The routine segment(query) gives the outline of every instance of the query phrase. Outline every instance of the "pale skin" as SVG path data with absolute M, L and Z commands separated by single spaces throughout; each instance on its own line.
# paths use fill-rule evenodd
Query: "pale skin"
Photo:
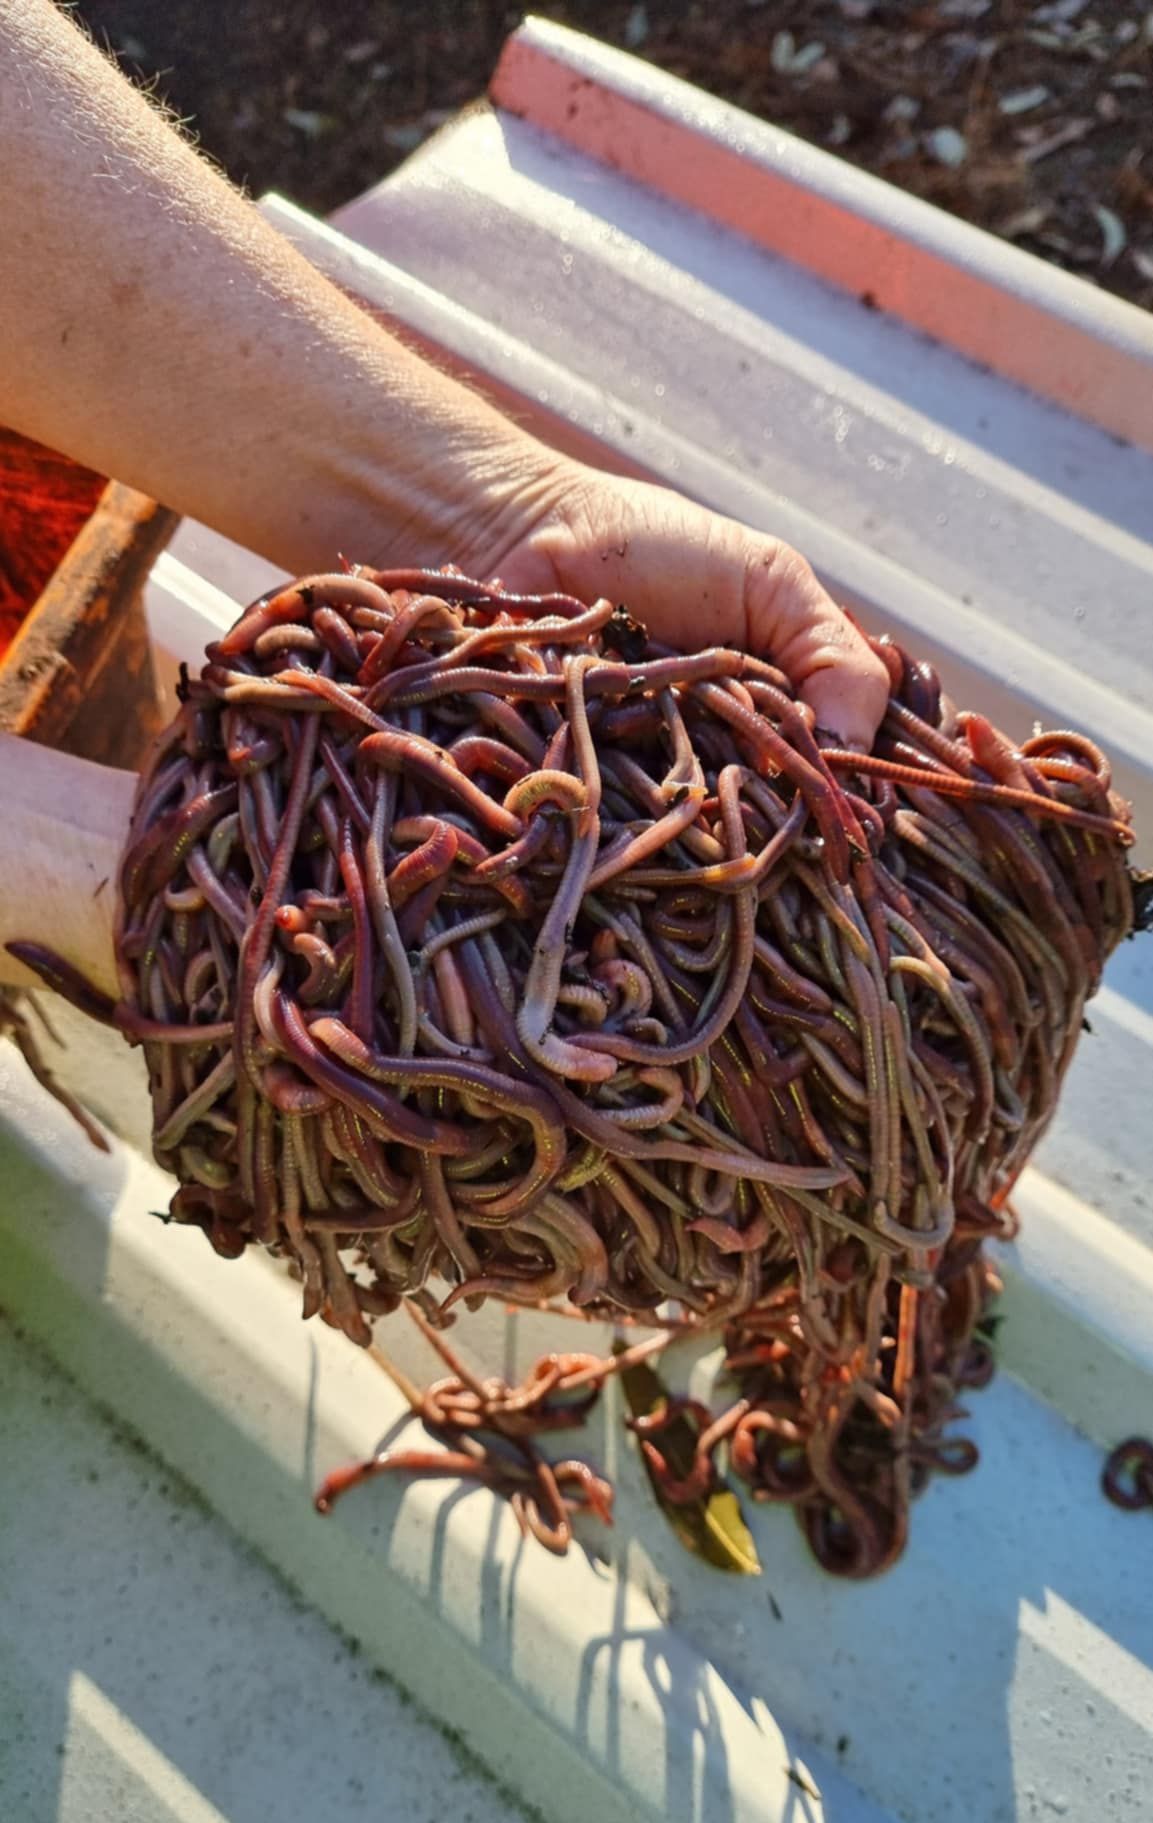
M 338 554 L 375 566 L 453 563 L 526 592 L 559 588 L 585 599 L 620 599 L 662 639 L 685 646 L 729 642 L 766 655 L 790 674 L 822 726 L 846 742 L 870 746 L 888 696 L 886 671 L 798 553 L 769 534 L 719 516 L 661 487 L 606 474 L 556 453 L 402 343 L 319 275 L 85 39 L 51 0 L 0 0 L 0 421 L 213 527 L 294 573 L 335 567 Z M 31 795 L 55 793 L 53 807 L 72 798 L 57 780 L 40 779 Z M 12 773 L 13 744 L 2 742 L 0 769 Z M 87 783 L 87 800 L 97 821 L 98 780 Z M 0 940 L 15 932 L 0 914 Z

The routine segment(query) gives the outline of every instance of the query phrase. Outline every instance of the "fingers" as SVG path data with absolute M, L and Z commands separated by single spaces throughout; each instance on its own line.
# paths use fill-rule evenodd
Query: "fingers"
M 886 668 L 845 613 L 839 609 L 817 579 L 808 563 L 788 546 L 757 538 L 755 551 L 748 560 L 745 600 L 748 649 L 765 653 L 790 677 L 803 699 L 812 707 L 818 724 L 851 745 L 870 748 L 886 708 L 890 686 Z
M 588 601 L 603 596 L 624 603 L 658 638 L 688 650 L 715 643 L 733 644 L 764 656 L 780 667 L 815 713 L 818 724 L 846 743 L 870 748 L 884 712 L 890 685 L 884 665 L 820 584 L 808 563 L 791 547 L 693 503 L 665 488 L 585 472 L 567 488 L 548 514 L 497 566 L 506 583 L 525 590 L 559 586 Z

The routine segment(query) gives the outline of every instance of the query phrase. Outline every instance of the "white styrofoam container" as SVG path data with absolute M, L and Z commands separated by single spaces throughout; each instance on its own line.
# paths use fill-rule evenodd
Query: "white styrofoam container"
M 319 1473 L 370 1446 L 399 1414 L 397 1394 L 367 1359 L 296 1315 L 295 1291 L 263 1261 L 217 1262 L 198 1236 L 147 1221 L 169 1186 L 129 1145 L 97 1162 L 9 1056 L 1 1058 L 3 1302 L 205 1494 L 219 1513 L 550 1819 L 669 1817 L 738 1823 L 980 1820 L 1060 1814 L 1081 1823 L 1139 1814 L 1153 1773 L 1153 1597 L 1147 1522 L 1107 1507 L 1097 1491 L 1102 1446 L 1153 1423 L 1153 1228 L 1147 1083 L 1153 1059 L 1153 965 L 1134 943 L 1112 966 L 1055 1127 L 1021 1189 L 1024 1237 L 1007 1258 L 1002 1378 L 971 1403 L 983 1466 L 967 1481 L 935 1485 L 918 1507 L 907 1557 L 879 1583 L 846 1588 L 815 1571 L 787 1514 L 752 1512 L 764 1581 L 724 1578 L 682 1553 L 658 1515 L 608 1399 L 588 1443 L 618 1482 L 617 1526 L 559 1564 L 522 1540 L 487 1493 L 376 1482 L 321 1522 L 307 1498 Z M 1146 828 L 1153 828 L 1151 325 L 1138 314 L 639 64 L 533 21 L 509 43 L 489 109 L 473 112 L 326 228 L 271 198 L 271 216 L 341 282 L 509 402 L 543 434 L 595 461 L 653 475 L 794 541 L 847 599 L 941 665 L 952 693 L 1008 726 L 1074 721 L 1107 744 Z M 191 658 L 270 577 L 267 565 L 188 526 L 155 568 L 148 607 L 165 663 Z M 66 1073 L 131 1140 L 147 1128 L 135 1060 L 70 1021 Z M 501 1368 L 540 1341 L 540 1324 L 487 1311 L 469 1325 L 470 1347 Z M 396 1324 L 381 1339 L 411 1372 L 428 1369 L 413 1334 Z

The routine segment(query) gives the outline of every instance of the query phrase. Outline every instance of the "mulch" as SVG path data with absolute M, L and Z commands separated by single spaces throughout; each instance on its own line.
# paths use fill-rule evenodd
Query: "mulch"
M 1138 0 L 821 0 L 704 0 L 622 4 L 617 0 L 539 1 L 533 10 L 620 46 L 1140 305 L 1153 308 L 1153 11 Z M 75 9 L 128 73 L 163 96 L 225 170 L 257 194 L 272 188 L 323 214 L 388 173 L 460 107 L 483 92 L 505 36 L 518 22 L 521 9 L 490 0 L 193 0 L 81 0 Z

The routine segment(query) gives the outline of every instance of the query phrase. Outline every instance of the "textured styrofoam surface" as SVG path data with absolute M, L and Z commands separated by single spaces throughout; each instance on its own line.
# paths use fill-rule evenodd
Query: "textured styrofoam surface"
M 506 44 L 489 92 L 504 115 L 529 120 L 565 145 L 637 181 L 639 185 L 744 236 L 933 338 L 1092 421 L 1153 450 L 1153 324 L 1147 314 L 1070 276 L 793 136 L 613 48 L 602 46 L 548 20 L 531 18 Z
M 469 1814 L 475 1823 L 507 1823 L 519 1813 L 504 1793 L 388 1684 L 161 1466 L 128 1445 L 39 1349 L 31 1349 L 0 1317 L 0 1452 L 4 1465 L 0 1534 L 0 1814 L 9 1823 L 286 1823 L 428 1823 Z

